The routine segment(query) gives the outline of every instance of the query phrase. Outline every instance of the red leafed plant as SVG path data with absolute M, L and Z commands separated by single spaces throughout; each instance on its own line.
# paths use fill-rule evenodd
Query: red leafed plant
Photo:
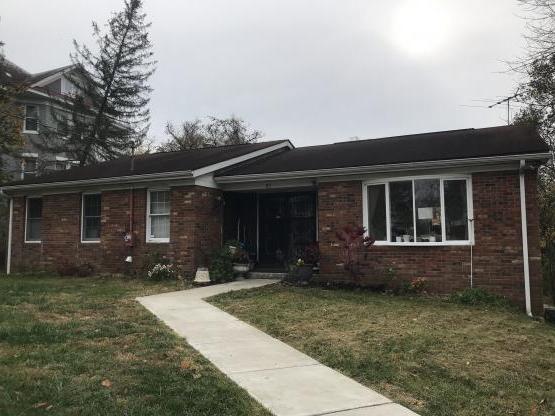
M 362 226 L 354 226 L 348 225 L 336 232 L 336 236 L 343 250 L 343 263 L 344 269 L 348 271 L 353 279 L 358 283 L 361 275 L 360 266 L 361 255 L 364 255 L 364 259 L 366 259 L 368 254 L 367 250 L 374 244 L 375 240 L 372 236 L 365 236 L 366 229 Z

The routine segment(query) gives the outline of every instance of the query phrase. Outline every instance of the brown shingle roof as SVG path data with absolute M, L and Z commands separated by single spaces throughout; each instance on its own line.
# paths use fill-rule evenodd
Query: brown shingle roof
M 136 155 L 133 165 L 133 171 L 131 167 L 131 157 L 125 157 L 84 167 L 75 167 L 69 170 L 53 172 L 42 176 L 9 183 L 4 186 L 31 184 L 45 184 L 57 182 L 65 182 L 116 177 L 194 170 L 212 165 L 237 157 L 243 156 L 255 151 L 267 148 L 280 143 L 288 142 L 286 139 L 276 141 L 267 141 L 259 143 L 213 147 L 193 150 Z
M 274 156 L 257 159 L 220 171 L 217 176 L 230 176 L 314 170 L 433 161 L 548 152 L 548 147 L 533 129 L 523 126 L 503 126 L 487 128 L 455 130 L 339 143 L 326 145 L 301 147 L 281 152 Z

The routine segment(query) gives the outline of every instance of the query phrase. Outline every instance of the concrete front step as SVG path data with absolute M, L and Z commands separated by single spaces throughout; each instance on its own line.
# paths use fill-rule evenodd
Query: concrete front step
M 259 272 L 255 271 L 253 272 L 249 272 L 247 276 L 251 279 L 283 279 L 287 277 L 287 273 L 283 272 Z

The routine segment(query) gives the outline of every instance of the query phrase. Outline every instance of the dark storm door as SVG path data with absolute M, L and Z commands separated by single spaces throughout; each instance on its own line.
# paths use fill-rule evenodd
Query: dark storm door
M 303 193 L 261 194 L 259 201 L 259 225 L 260 229 L 259 242 L 259 264 L 271 267 L 285 267 L 287 263 L 300 256 L 305 247 L 316 240 L 316 198 L 314 192 L 305 192 Z

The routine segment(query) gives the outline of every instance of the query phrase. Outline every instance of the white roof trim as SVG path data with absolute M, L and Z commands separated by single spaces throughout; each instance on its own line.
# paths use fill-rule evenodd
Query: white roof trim
M 75 68 L 72 66 L 69 67 L 57 72 L 37 82 L 32 84 L 31 87 L 41 87 L 47 85 L 52 82 L 61 77 L 68 72 L 72 71 Z
M 230 159 L 224 161 L 198 169 L 193 171 L 193 177 L 196 177 L 222 169 L 251 159 L 271 152 L 277 150 L 284 148 L 292 149 L 294 147 L 291 142 L 287 140 L 268 147 L 251 152 L 241 156 Z
M 102 185 L 118 183 L 116 184 L 132 183 L 148 181 L 168 180 L 179 179 L 192 178 L 192 174 L 191 171 L 177 171 L 173 172 L 167 172 L 150 174 L 136 175 L 91 179 L 57 182 L 53 182 L 34 184 L 24 184 L 1 187 L 4 192 L 24 190 L 31 190 L 53 188 L 62 188 L 80 186 Z

